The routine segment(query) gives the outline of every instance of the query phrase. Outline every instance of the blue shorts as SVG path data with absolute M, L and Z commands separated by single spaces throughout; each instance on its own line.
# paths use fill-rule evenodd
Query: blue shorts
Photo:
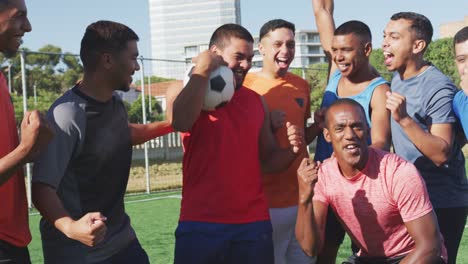
M 272 227 L 270 221 L 263 221 L 244 224 L 225 224 L 185 221 L 179 223 L 175 233 L 176 240 L 174 264 L 198 264 L 241 263 L 246 264 L 269 263 L 274 263 L 274 258 L 272 236 Z

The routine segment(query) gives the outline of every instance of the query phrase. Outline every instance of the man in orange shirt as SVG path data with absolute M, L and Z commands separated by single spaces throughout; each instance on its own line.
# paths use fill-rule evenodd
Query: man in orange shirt
M 272 129 L 280 146 L 287 147 L 289 143 L 285 125 L 286 121 L 300 128 L 304 128 L 307 120 L 310 116 L 310 88 L 307 82 L 294 74 L 287 72 L 295 54 L 295 25 L 282 19 L 275 19 L 264 24 L 260 31 L 260 37 L 259 50 L 263 57 L 263 67 L 260 72 L 248 74 L 245 79 L 244 86 L 253 90 L 263 96 L 268 107 L 271 111 Z M 273 236 L 275 263 L 313 263 L 314 259 L 305 255 L 296 240 L 294 230 L 296 222 L 297 208 L 298 186 L 296 174 L 298 166 L 303 158 L 308 157 L 307 151 L 304 147 L 287 170 L 277 173 L 263 175 L 263 183 L 264 191 L 268 201 L 270 210 L 270 216 L 273 228 Z M 317 125 L 305 129 L 305 139 L 308 145 L 320 131 Z

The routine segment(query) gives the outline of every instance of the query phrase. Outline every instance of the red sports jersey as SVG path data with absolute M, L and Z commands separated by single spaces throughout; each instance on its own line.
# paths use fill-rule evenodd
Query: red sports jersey
M 264 109 L 259 95 L 243 87 L 234 94 L 230 102 L 217 110 L 208 112 L 202 111 L 198 119 L 190 131 L 181 135 L 185 152 L 183 162 L 183 185 L 180 221 L 200 221 L 204 222 L 234 224 L 268 220 L 269 216 L 267 203 L 262 188 L 260 163 L 259 159 L 258 142 L 262 125 L 264 120 Z
M 28 245 L 31 240 L 31 235 L 29 229 L 27 204 L 26 200 L 24 176 L 20 168 L 9 180 L 0 186 L 0 239 L 18 247 L 24 247 Z M 7 88 L 7 84 L 3 74 L 0 73 L 0 158 L 5 156 L 16 148 L 18 144 L 18 137 L 16 124 L 14 116 L 14 109 Z

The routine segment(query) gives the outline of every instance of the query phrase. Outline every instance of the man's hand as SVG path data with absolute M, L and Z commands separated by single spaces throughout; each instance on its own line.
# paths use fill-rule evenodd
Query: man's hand
M 288 139 L 292 148 L 293 153 L 297 154 L 300 150 L 301 148 L 305 146 L 303 129 L 301 129 L 295 125 L 293 125 L 289 122 L 287 122 L 286 125 L 287 129 L 287 133 Z
M 275 132 L 280 128 L 284 126 L 286 121 L 286 115 L 284 111 L 278 110 L 274 110 L 270 112 L 270 116 L 272 131 Z
M 94 246 L 101 242 L 105 237 L 107 229 L 105 222 L 108 219 L 99 212 L 91 212 L 93 213 L 88 213 L 78 220 L 69 222 L 63 231 L 65 235 L 71 239 L 76 240 L 90 247 Z
M 21 140 L 20 147 L 24 149 L 27 153 L 26 158 L 27 161 L 30 161 L 36 157 L 40 150 L 48 144 L 53 137 L 54 134 L 49 124 L 41 114 L 36 110 L 34 110 L 25 114 L 21 124 Z
M 318 169 L 320 165 L 320 162 L 317 163 L 310 159 L 304 158 L 301 163 L 297 171 L 298 182 L 299 188 L 299 204 L 306 204 L 311 202 L 313 194 L 313 190 L 316 183 L 318 179 Z
M 195 74 L 203 76 L 208 78 L 211 72 L 218 68 L 219 66 L 223 65 L 227 65 L 227 64 L 223 59 L 222 57 L 213 52 L 209 50 L 206 50 L 198 55 L 198 56 L 192 59 L 192 62 L 196 64 L 192 72 L 192 75 Z
M 468 95 L 468 66 L 464 68 L 462 76 L 460 76 L 461 80 L 460 85 L 461 88 L 464 92 L 467 97 Z
M 387 98 L 386 103 L 386 108 L 390 111 L 393 118 L 397 123 L 400 123 L 407 118 L 409 118 L 406 108 L 406 98 L 402 95 L 399 94 L 395 92 L 387 92 L 386 94 Z

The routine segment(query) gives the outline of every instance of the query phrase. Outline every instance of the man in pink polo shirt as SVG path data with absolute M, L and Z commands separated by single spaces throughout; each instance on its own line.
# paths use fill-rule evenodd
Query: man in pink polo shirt
M 332 144 L 335 156 L 326 160 L 321 165 L 305 158 L 298 169 L 299 191 L 299 206 L 296 230 L 296 236 L 304 251 L 310 255 L 316 255 L 322 249 L 327 213 L 327 206 L 331 207 L 353 241 L 361 250 L 350 257 L 346 263 L 444 263 L 446 255 L 435 215 L 423 180 L 414 165 L 391 153 L 368 147 L 366 141 L 369 131 L 363 107 L 352 99 L 339 99 L 330 106 L 325 117 L 324 138 Z

